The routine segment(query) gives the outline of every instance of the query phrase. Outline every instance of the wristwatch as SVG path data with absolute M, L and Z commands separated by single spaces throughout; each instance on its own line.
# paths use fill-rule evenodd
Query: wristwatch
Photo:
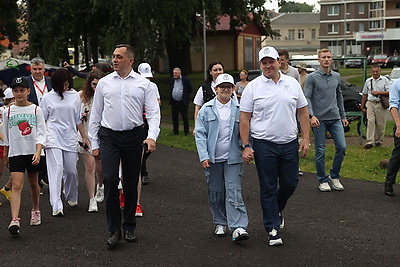
M 250 145 L 248 144 L 242 145 L 244 144 L 241 145 L 242 149 L 244 149 L 248 147 L 250 147 Z

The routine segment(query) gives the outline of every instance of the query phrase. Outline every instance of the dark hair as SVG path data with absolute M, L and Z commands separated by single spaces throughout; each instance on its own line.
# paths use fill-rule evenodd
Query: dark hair
M 215 65 L 220 64 L 224 70 L 224 64 L 223 66 L 222 62 L 218 61 L 213 61 L 215 62 L 211 62 L 208 67 L 207 78 L 205 81 L 206 82 L 211 82 L 213 79 L 211 74 L 210 73 L 210 72 Z
M 52 74 L 51 80 L 53 89 L 61 98 L 61 101 L 64 97 L 63 98 L 64 86 L 64 82 L 68 81 L 69 85 L 68 89 L 72 88 L 73 86 L 73 80 L 71 75 L 67 69 L 63 68 L 60 68 L 55 71 Z
M 278 55 L 280 56 L 284 55 L 282 56 L 285 56 L 286 59 L 289 59 L 289 54 L 287 50 L 283 49 L 282 49 L 278 51 Z
M 125 47 L 126 49 L 126 51 L 132 59 L 134 56 L 134 50 L 132 46 L 127 44 L 120 44 L 115 47 L 117 48 L 121 48 Z
M 91 82 L 95 79 L 101 79 L 104 75 L 104 73 L 102 71 L 98 70 L 92 70 L 88 75 L 86 79 L 84 84 L 81 89 L 82 93 L 81 96 L 82 102 L 87 103 L 91 100 L 94 95 L 94 90 L 92 89 Z

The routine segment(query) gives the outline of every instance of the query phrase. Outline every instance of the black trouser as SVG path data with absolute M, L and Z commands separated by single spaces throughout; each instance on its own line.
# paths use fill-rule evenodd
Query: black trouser
M 100 148 L 103 172 L 104 179 L 106 206 L 106 213 L 109 232 L 113 233 L 121 230 L 121 212 L 119 204 L 119 192 L 118 188 L 119 178 L 119 168 L 120 160 L 122 163 L 122 173 L 123 177 L 122 182 L 125 200 L 124 213 L 124 220 L 122 227 L 123 231 L 133 231 L 136 226 L 136 222 L 135 215 L 137 199 L 137 187 L 141 165 L 141 161 L 144 136 L 144 131 L 143 127 L 137 127 L 128 131 L 114 131 L 107 128 L 101 127 L 98 134 L 100 141 Z
M 43 159 L 43 164 L 42 162 L 41 167 L 38 174 L 38 182 L 40 187 L 41 187 L 42 189 L 43 185 L 42 181 L 46 183 L 46 184 L 50 183 L 48 181 L 47 169 L 46 160 L 45 156 L 42 156 L 41 158 L 41 162 Z
M 386 178 L 386 185 L 393 186 L 391 185 L 395 184 L 397 174 L 399 170 L 400 166 L 400 139 L 395 136 L 396 129 L 396 125 L 393 130 L 394 142 L 394 146 L 391 157 L 389 161 L 387 173 Z
M 171 100 L 172 117 L 173 125 L 173 130 L 174 134 L 178 134 L 179 132 L 179 113 L 181 114 L 184 124 L 184 133 L 187 134 L 189 133 L 189 129 L 188 110 L 188 105 L 184 105 L 184 101 L 179 101 Z

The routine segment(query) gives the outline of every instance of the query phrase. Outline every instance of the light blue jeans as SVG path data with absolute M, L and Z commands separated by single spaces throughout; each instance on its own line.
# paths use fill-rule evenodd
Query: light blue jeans
M 320 125 L 318 128 L 314 128 L 315 144 L 315 158 L 317 177 L 320 183 L 327 182 L 329 177 L 325 171 L 325 152 L 326 132 L 330 133 L 334 141 L 335 147 L 336 149 L 332 166 L 330 170 L 330 175 L 332 179 L 338 179 L 340 176 L 340 171 L 342 163 L 344 159 L 346 149 L 346 145 L 343 125 L 341 119 L 337 120 L 326 120 L 320 121 Z
M 248 220 L 246 208 L 241 193 L 241 182 L 243 170 L 243 163 L 235 164 L 229 164 L 225 161 L 220 163 L 210 163 L 210 167 L 204 171 L 207 178 L 208 190 L 208 198 L 209 204 L 213 217 L 213 223 L 216 225 L 227 225 L 232 232 L 236 229 L 240 227 L 246 229 L 248 225 Z

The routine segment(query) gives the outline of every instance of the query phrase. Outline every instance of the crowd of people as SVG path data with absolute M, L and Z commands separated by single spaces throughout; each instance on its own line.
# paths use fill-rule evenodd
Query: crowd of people
M 41 225 L 41 216 L 39 204 L 41 187 L 48 185 L 53 217 L 64 217 L 63 198 L 71 208 L 78 205 L 78 183 L 77 160 L 81 156 L 85 169 L 84 177 L 88 194 L 88 212 L 98 212 L 98 202 L 105 201 L 108 232 L 107 244 L 109 248 L 116 248 L 122 238 L 127 242 L 135 242 L 136 217 L 143 215 L 140 199 L 143 184 L 148 184 L 147 159 L 156 148 L 156 141 L 160 132 L 160 110 L 161 100 L 157 85 L 151 81 L 153 74 L 149 63 L 140 63 L 137 73 L 133 70 L 134 50 L 130 45 L 122 44 L 116 47 L 112 55 L 114 72 L 106 75 L 96 68 L 84 75 L 86 81 L 80 91 L 74 90 L 70 66 L 66 63 L 49 77 L 44 76 L 44 61 L 40 58 L 31 59 L 31 76 L 14 78 L 10 87 L 4 91 L 4 105 L 1 110 L 2 130 L 0 136 L 4 165 L 10 169 L 10 178 L 0 191 L 10 200 L 11 218 L 8 228 L 12 236 L 19 236 L 21 224 L 19 214 L 25 170 L 28 174 L 32 204 L 30 225 Z M 299 157 L 307 157 L 310 143 L 310 129 L 314 132 L 316 150 L 315 155 L 316 176 L 320 192 L 341 191 L 345 189 L 340 180 L 340 172 L 346 149 L 344 129 L 348 124 L 345 113 L 339 73 L 331 70 L 332 52 L 326 48 L 318 51 L 319 70 L 307 75 L 305 62 L 293 67 L 288 64 L 289 52 L 267 46 L 260 50 L 258 56 L 261 75 L 249 82 L 247 70 L 242 70 L 236 83 L 231 75 L 224 73 L 224 63 L 216 61 L 209 64 L 207 78 L 194 95 L 194 134 L 200 163 L 205 173 L 210 208 L 216 237 L 232 233 L 232 241 L 239 242 L 249 239 L 247 210 L 242 196 L 241 183 L 244 166 L 254 161 L 258 173 L 263 224 L 268 236 L 268 245 L 273 246 L 283 245 L 283 241 L 280 230 L 284 227 L 284 210 L 296 189 L 300 176 Z M 400 164 L 400 97 L 400 80 L 391 84 L 389 96 L 388 82 L 380 74 L 380 66 L 372 66 L 372 77 L 367 80 L 363 88 L 362 110 L 367 112 L 368 124 L 366 149 L 381 145 L 385 122 L 382 118 L 385 111 L 381 104 L 381 97 L 390 96 L 390 112 L 395 122 L 394 135 L 395 143 L 385 183 L 385 195 L 394 195 L 393 187 Z M 182 117 L 184 134 L 189 135 L 188 107 L 193 89 L 190 81 L 177 66 L 168 84 L 174 135 L 179 135 L 179 113 Z M 325 170 L 325 142 L 327 131 L 333 137 L 336 150 L 332 166 L 327 174 Z

